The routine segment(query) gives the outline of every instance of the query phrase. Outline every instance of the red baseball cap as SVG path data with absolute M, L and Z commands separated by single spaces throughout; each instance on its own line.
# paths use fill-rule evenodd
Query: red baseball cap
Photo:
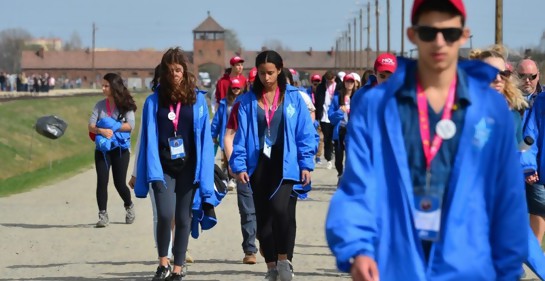
M 348 74 L 343 77 L 343 82 L 350 81 L 355 81 L 355 77 L 351 74 Z
M 466 12 L 465 7 L 463 3 L 463 0 L 415 0 L 413 4 L 411 15 L 411 20 L 414 24 L 415 23 L 417 19 L 415 19 L 416 13 L 417 15 L 418 10 L 422 5 L 424 3 L 429 1 L 433 1 L 440 2 L 440 1 L 445 2 L 450 2 L 458 11 L 462 16 L 462 17 L 465 21 L 467 15 Z
M 240 80 L 235 78 L 236 79 L 232 79 L 231 82 L 231 88 L 240 88 L 238 89 L 242 88 L 242 84 L 241 84 Z
M 315 74 L 311 76 L 311 81 L 317 81 L 321 82 L 322 78 L 320 75 L 316 74 Z
M 240 58 L 242 57 L 236 56 L 230 59 L 230 64 L 233 66 L 238 63 L 240 62 L 244 62 L 244 59 Z
M 249 78 L 247 79 L 251 82 L 253 82 L 255 79 L 257 75 L 257 69 L 258 68 L 254 67 L 250 70 L 249 74 Z
M 379 55 L 375 61 L 374 66 L 375 71 L 378 72 L 388 71 L 392 73 L 394 73 L 397 67 L 397 61 L 396 56 L 390 53 L 384 53 L 380 55 Z

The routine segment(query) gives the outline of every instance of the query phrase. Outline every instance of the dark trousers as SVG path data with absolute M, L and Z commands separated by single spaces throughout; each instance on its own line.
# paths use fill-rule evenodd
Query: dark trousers
M 237 195 L 238 207 L 240 215 L 241 232 L 243 237 L 242 248 L 245 253 L 257 253 L 257 248 L 255 243 L 257 227 L 256 222 L 256 213 L 253 198 L 252 191 L 248 184 L 237 183 Z
M 324 157 L 327 161 L 331 161 L 332 157 L 333 147 L 333 140 L 332 142 L 333 134 L 333 128 L 334 128 L 330 123 L 320 122 L 321 129 L 323 134 L 324 150 Z
M 266 262 L 276 262 L 279 254 L 287 254 L 290 247 L 290 241 L 296 241 L 293 235 L 296 230 L 289 231 L 290 225 L 290 218 L 289 205 L 294 183 L 292 182 L 282 181 L 283 156 L 282 147 L 273 146 L 270 159 L 261 153 L 256 169 L 250 179 L 252 189 L 257 221 L 257 237 L 260 243 Z
M 338 176 L 342 176 L 344 168 L 343 164 L 345 151 L 345 145 L 346 127 L 340 127 L 339 130 L 339 139 L 334 142 L 335 148 L 335 166 L 338 173 Z
M 111 167 L 115 187 L 118 193 L 124 202 L 124 206 L 127 207 L 131 206 L 132 202 L 131 197 L 131 193 L 126 183 L 126 176 L 130 158 L 130 153 L 127 149 L 123 150 L 117 148 L 105 153 L 95 150 L 95 165 L 97 176 L 97 185 L 96 194 L 99 211 L 107 211 L 108 192 L 109 172 Z
M 288 251 L 287 256 L 288 254 L 288 260 L 291 262 L 293 258 L 295 244 L 296 236 L 296 231 L 297 227 L 296 222 L 296 206 L 298 199 L 297 195 L 293 193 L 289 200 L 288 210 L 289 212 L 290 219 L 290 223 L 288 233 Z
M 156 182 L 152 183 L 152 187 L 154 194 L 156 204 L 158 221 L 156 231 L 158 254 L 159 257 L 167 257 L 171 236 L 171 223 L 174 216 L 175 224 L 174 240 L 172 252 L 174 256 L 174 265 L 180 266 L 184 264 L 191 228 L 192 204 L 196 189 L 196 187 L 193 183 L 194 175 L 184 170 L 180 175 L 174 178 L 166 174 L 164 176 L 166 182 L 166 186 L 161 182 Z M 177 200 L 172 200 L 173 196 Z

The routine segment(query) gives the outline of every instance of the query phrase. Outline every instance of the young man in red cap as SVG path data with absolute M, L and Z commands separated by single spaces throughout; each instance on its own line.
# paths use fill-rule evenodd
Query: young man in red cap
M 412 25 L 407 31 L 408 39 L 418 47 L 418 62 L 399 58 L 397 71 L 386 82 L 366 92 L 357 104 L 353 104 L 347 131 L 346 168 L 337 191 L 332 198 L 326 224 L 326 234 L 329 245 L 336 257 L 339 269 L 351 273 L 353 280 L 438 280 L 518 280 L 522 272 L 521 265 L 528 255 L 528 218 L 526 212 L 523 177 L 515 142 L 512 133 L 514 126 L 507 104 L 489 85 L 499 71 L 478 61 L 458 61 L 459 48 L 469 39 L 469 30 L 464 27 L 466 12 L 462 0 L 415 0 L 412 11 Z
M 216 99 L 216 108 L 218 107 L 219 103 L 226 95 L 228 89 L 231 83 L 231 79 L 238 79 L 241 83 L 242 89 L 246 89 L 246 79 L 242 73 L 243 71 L 243 67 L 244 59 L 238 56 L 230 58 L 230 62 L 231 68 L 227 69 L 223 77 L 217 82 L 215 95 Z

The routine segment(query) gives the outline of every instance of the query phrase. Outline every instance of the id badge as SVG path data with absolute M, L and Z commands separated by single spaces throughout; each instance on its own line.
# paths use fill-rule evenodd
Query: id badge
M 415 208 L 414 213 L 414 217 L 415 227 L 417 231 L 419 236 L 422 240 L 433 241 L 437 241 L 440 235 L 441 215 L 441 201 L 439 196 L 433 195 L 416 195 L 415 193 L 414 198 L 415 202 L 414 203 Z
M 170 148 L 171 155 L 171 159 L 185 158 L 185 151 L 182 137 L 170 137 L 168 140 Z
M 265 137 L 263 151 L 264 155 L 268 158 L 271 158 L 271 150 L 272 146 L 271 142 L 268 137 Z

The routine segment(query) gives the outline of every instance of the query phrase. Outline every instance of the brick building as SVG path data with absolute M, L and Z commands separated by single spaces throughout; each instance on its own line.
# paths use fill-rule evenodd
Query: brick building
M 82 87 L 91 87 L 94 80 L 99 85 L 103 75 L 108 72 L 119 73 L 127 82 L 130 89 L 146 88 L 153 75 L 154 68 L 160 61 L 163 51 L 146 50 L 134 51 L 110 50 L 94 52 L 94 69 L 93 65 L 93 52 L 88 50 L 64 51 L 54 51 L 42 50 L 37 52 L 31 51 L 22 51 L 21 68 L 27 75 L 48 73 L 60 81 L 67 79 L 71 80 L 82 79 Z M 193 30 L 193 50 L 185 52 L 190 62 L 189 69 L 196 74 L 200 71 L 209 73 L 213 81 L 220 77 L 226 67 L 229 67 L 229 59 L 236 55 L 243 57 L 246 61 L 245 66 L 246 71 L 252 67 L 256 55 L 263 50 L 242 50 L 234 51 L 226 49 L 225 34 L 225 29 L 208 14 L 207 18 Z M 344 56 L 340 53 L 336 54 L 333 49 L 325 51 L 313 51 L 311 47 L 308 51 L 279 51 L 286 67 L 293 68 L 300 72 L 302 80 L 312 73 L 323 73 L 327 70 L 335 70 L 339 60 Z M 374 51 L 369 61 L 374 61 Z M 367 57 L 363 57 L 361 61 L 367 61 Z

